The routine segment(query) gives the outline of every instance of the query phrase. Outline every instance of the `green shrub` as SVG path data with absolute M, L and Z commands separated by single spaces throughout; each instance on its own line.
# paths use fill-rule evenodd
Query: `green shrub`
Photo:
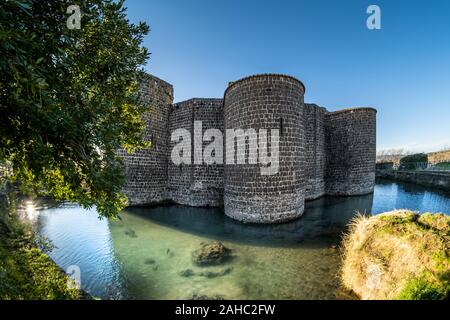
M 428 163 L 428 155 L 424 153 L 417 153 L 419 154 L 414 154 L 406 156 L 400 159 L 400 164 L 399 169 L 404 170 L 413 170 L 417 168 L 417 164 L 420 163 Z
M 422 278 L 413 278 L 406 284 L 403 290 L 399 293 L 398 299 L 403 300 L 443 300 L 448 298 L 448 294 L 450 290 L 449 286 L 442 283 L 438 284 L 430 283 L 426 280 Z

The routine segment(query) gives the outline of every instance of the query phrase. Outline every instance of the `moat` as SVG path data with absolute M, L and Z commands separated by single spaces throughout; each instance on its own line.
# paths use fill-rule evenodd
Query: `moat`
M 434 212 L 450 213 L 450 195 L 413 185 L 379 180 L 376 185 L 374 194 L 354 197 L 326 197 L 306 203 L 306 209 L 303 217 L 290 223 L 278 225 L 246 225 L 228 218 L 218 209 L 197 208 L 172 205 L 149 208 L 129 208 L 122 215 L 122 220 L 115 221 L 99 220 L 96 214 L 75 206 L 67 205 L 45 209 L 46 203 L 41 203 L 31 213 L 36 219 L 39 232 L 50 239 L 56 247 L 49 255 L 64 269 L 76 264 L 80 269 L 82 287 L 94 296 L 106 299 L 189 299 L 202 296 L 215 297 L 219 296 L 228 299 L 334 299 L 343 297 L 339 287 L 338 273 L 340 260 L 339 247 L 341 235 L 355 211 L 376 214 L 398 208 Z M 200 244 L 217 239 L 233 250 L 233 258 L 223 265 L 211 267 L 197 267 L 192 264 L 191 254 Z

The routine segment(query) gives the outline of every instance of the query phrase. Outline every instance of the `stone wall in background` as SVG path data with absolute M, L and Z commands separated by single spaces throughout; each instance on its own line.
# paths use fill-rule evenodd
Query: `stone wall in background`
M 178 141 L 170 142 L 168 154 L 169 161 L 168 170 L 168 187 L 170 199 L 177 203 L 193 206 L 218 206 L 222 205 L 223 199 L 223 164 L 194 164 L 194 143 L 194 125 L 201 123 L 201 130 L 197 130 L 198 137 L 202 142 L 205 131 L 209 129 L 218 129 L 223 131 L 223 99 L 203 99 L 192 99 L 175 104 L 170 115 L 169 128 L 170 133 L 179 128 L 185 128 L 191 133 L 191 165 L 182 164 L 176 166 L 170 159 L 172 149 Z M 200 151 L 200 156 L 205 147 L 211 143 L 211 141 L 203 141 Z
M 167 152 L 168 162 L 168 197 L 176 203 L 190 205 L 190 198 L 189 191 L 193 182 L 192 169 L 192 165 L 183 164 L 175 165 L 171 160 L 171 151 L 177 142 L 171 142 L 171 133 L 178 129 L 187 129 L 192 135 L 193 125 L 193 110 L 191 102 L 189 101 L 174 104 L 169 117 L 169 137 L 168 141 L 169 147 Z M 192 147 L 192 140 L 189 145 Z
M 437 188 L 450 193 L 450 172 L 417 171 L 390 170 L 377 171 L 377 178 L 395 180 L 412 183 L 420 185 L 427 187 Z
M 127 181 L 124 187 L 124 191 L 128 197 L 130 205 L 144 205 L 161 202 L 167 200 L 168 162 L 167 154 L 168 152 L 168 130 L 169 112 L 173 103 L 173 87 L 168 83 L 158 78 L 151 75 L 145 74 L 141 80 L 141 98 L 148 107 L 148 110 L 143 117 L 147 125 L 144 134 L 144 139 L 151 142 L 151 148 L 139 150 L 132 154 L 128 154 L 124 149 L 119 151 L 125 161 Z
M 306 200 L 317 199 L 325 194 L 325 178 L 326 160 L 325 137 L 325 116 L 327 112 L 325 108 L 320 107 L 315 104 L 305 104 L 304 107 L 305 113 L 304 117 L 305 121 L 305 141 L 307 142 L 305 145 L 305 158 L 304 162 L 305 170 L 305 184 L 306 182 L 305 196 Z
M 326 194 L 331 195 L 359 195 L 373 192 L 375 180 L 376 146 L 376 110 L 371 108 L 356 108 L 327 113 L 325 122 L 326 130 L 326 153 L 327 157 L 326 172 Z

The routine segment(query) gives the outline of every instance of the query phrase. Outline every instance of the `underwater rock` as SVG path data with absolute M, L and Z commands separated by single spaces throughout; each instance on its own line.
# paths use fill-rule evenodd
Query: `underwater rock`
M 166 255 L 170 257 L 173 257 L 174 255 L 174 253 L 168 248 L 166 251 Z
M 126 231 L 125 230 L 125 234 L 128 236 L 132 238 L 137 238 L 137 235 L 135 231 L 131 229 L 130 229 Z
M 221 276 L 224 276 L 230 273 L 233 269 L 232 267 L 229 267 L 227 268 L 217 272 L 211 271 L 201 272 L 196 275 L 201 276 L 209 278 L 213 278 Z
M 153 258 L 149 258 L 145 260 L 144 263 L 145 264 L 150 265 L 155 263 L 156 262 Z
M 195 275 L 195 272 L 191 269 L 185 269 L 187 270 L 183 270 L 179 272 L 179 275 L 183 277 L 190 277 Z
M 217 265 L 225 262 L 231 258 L 231 249 L 225 247 L 222 243 L 217 241 L 215 241 L 208 243 L 201 243 L 201 247 L 192 253 L 192 259 L 193 263 L 199 266 Z
M 200 277 L 213 278 L 217 277 L 224 276 L 230 273 L 233 269 L 232 267 L 229 267 L 219 271 L 213 271 L 195 272 L 191 269 L 186 269 L 179 272 L 179 275 L 183 277 L 200 276 Z

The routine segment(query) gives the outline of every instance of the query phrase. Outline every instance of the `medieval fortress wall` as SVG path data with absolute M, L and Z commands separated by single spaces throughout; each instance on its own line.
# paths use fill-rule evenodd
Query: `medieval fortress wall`
M 173 89 L 171 85 L 151 75 L 147 75 L 142 85 L 143 97 L 149 111 L 144 117 L 147 126 L 144 137 L 152 141 L 152 148 L 131 154 L 121 153 L 125 159 L 127 180 L 124 190 L 128 196 L 130 205 L 146 205 L 168 201 L 191 206 L 223 206 L 226 215 L 243 222 L 272 223 L 292 220 L 302 215 L 305 201 L 328 195 L 358 195 L 374 192 L 376 142 L 375 138 L 376 110 L 371 108 L 355 108 L 332 112 L 316 105 L 304 103 L 305 86 L 298 80 L 287 75 L 264 74 L 247 77 L 230 83 L 222 99 L 196 98 L 173 104 Z M 230 164 L 224 160 L 222 164 L 195 164 L 195 140 L 194 134 L 201 135 L 208 129 L 218 129 L 224 133 L 223 144 L 227 141 L 226 129 L 279 129 L 279 149 L 278 172 L 273 175 L 262 175 L 260 163 Z M 177 142 L 171 142 L 171 132 L 182 127 L 191 133 L 191 164 L 174 164 L 171 159 L 171 153 Z M 249 137 L 246 156 L 256 144 L 255 137 Z M 198 121 L 202 121 L 202 131 L 195 130 Z M 209 141 L 202 141 L 201 151 L 208 145 Z M 235 158 L 239 156 L 238 146 L 234 146 Z
M 192 165 L 182 164 L 176 165 L 170 160 L 171 156 L 171 151 L 177 142 L 170 142 L 170 133 L 177 129 L 182 128 L 186 129 L 190 132 L 192 137 L 194 137 L 194 125 L 195 121 L 202 121 L 202 131 L 209 129 L 218 129 L 223 131 L 223 99 L 191 99 L 173 105 L 169 118 L 169 130 L 167 134 L 169 142 L 169 151 L 167 155 L 168 161 L 168 175 L 167 198 L 177 203 L 192 206 L 220 206 L 223 201 L 223 164 L 200 165 L 196 164 L 192 161 Z M 194 150 L 194 138 L 191 141 L 191 149 Z M 209 143 L 204 141 L 201 150 Z M 193 152 L 190 158 L 194 158 Z
M 167 155 L 170 151 L 168 147 L 168 131 L 169 115 L 173 102 L 173 89 L 171 85 L 153 76 L 144 74 L 142 79 L 141 90 L 141 98 L 144 103 L 148 105 L 148 112 L 143 116 L 144 120 L 147 125 L 144 134 L 144 140 L 151 142 L 151 148 L 138 151 L 132 154 L 129 154 L 123 150 L 118 151 L 125 159 L 127 180 L 124 189 L 129 199 L 131 205 L 157 202 L 161 202 L 167 199 L 168 165 L 168 159 Z

